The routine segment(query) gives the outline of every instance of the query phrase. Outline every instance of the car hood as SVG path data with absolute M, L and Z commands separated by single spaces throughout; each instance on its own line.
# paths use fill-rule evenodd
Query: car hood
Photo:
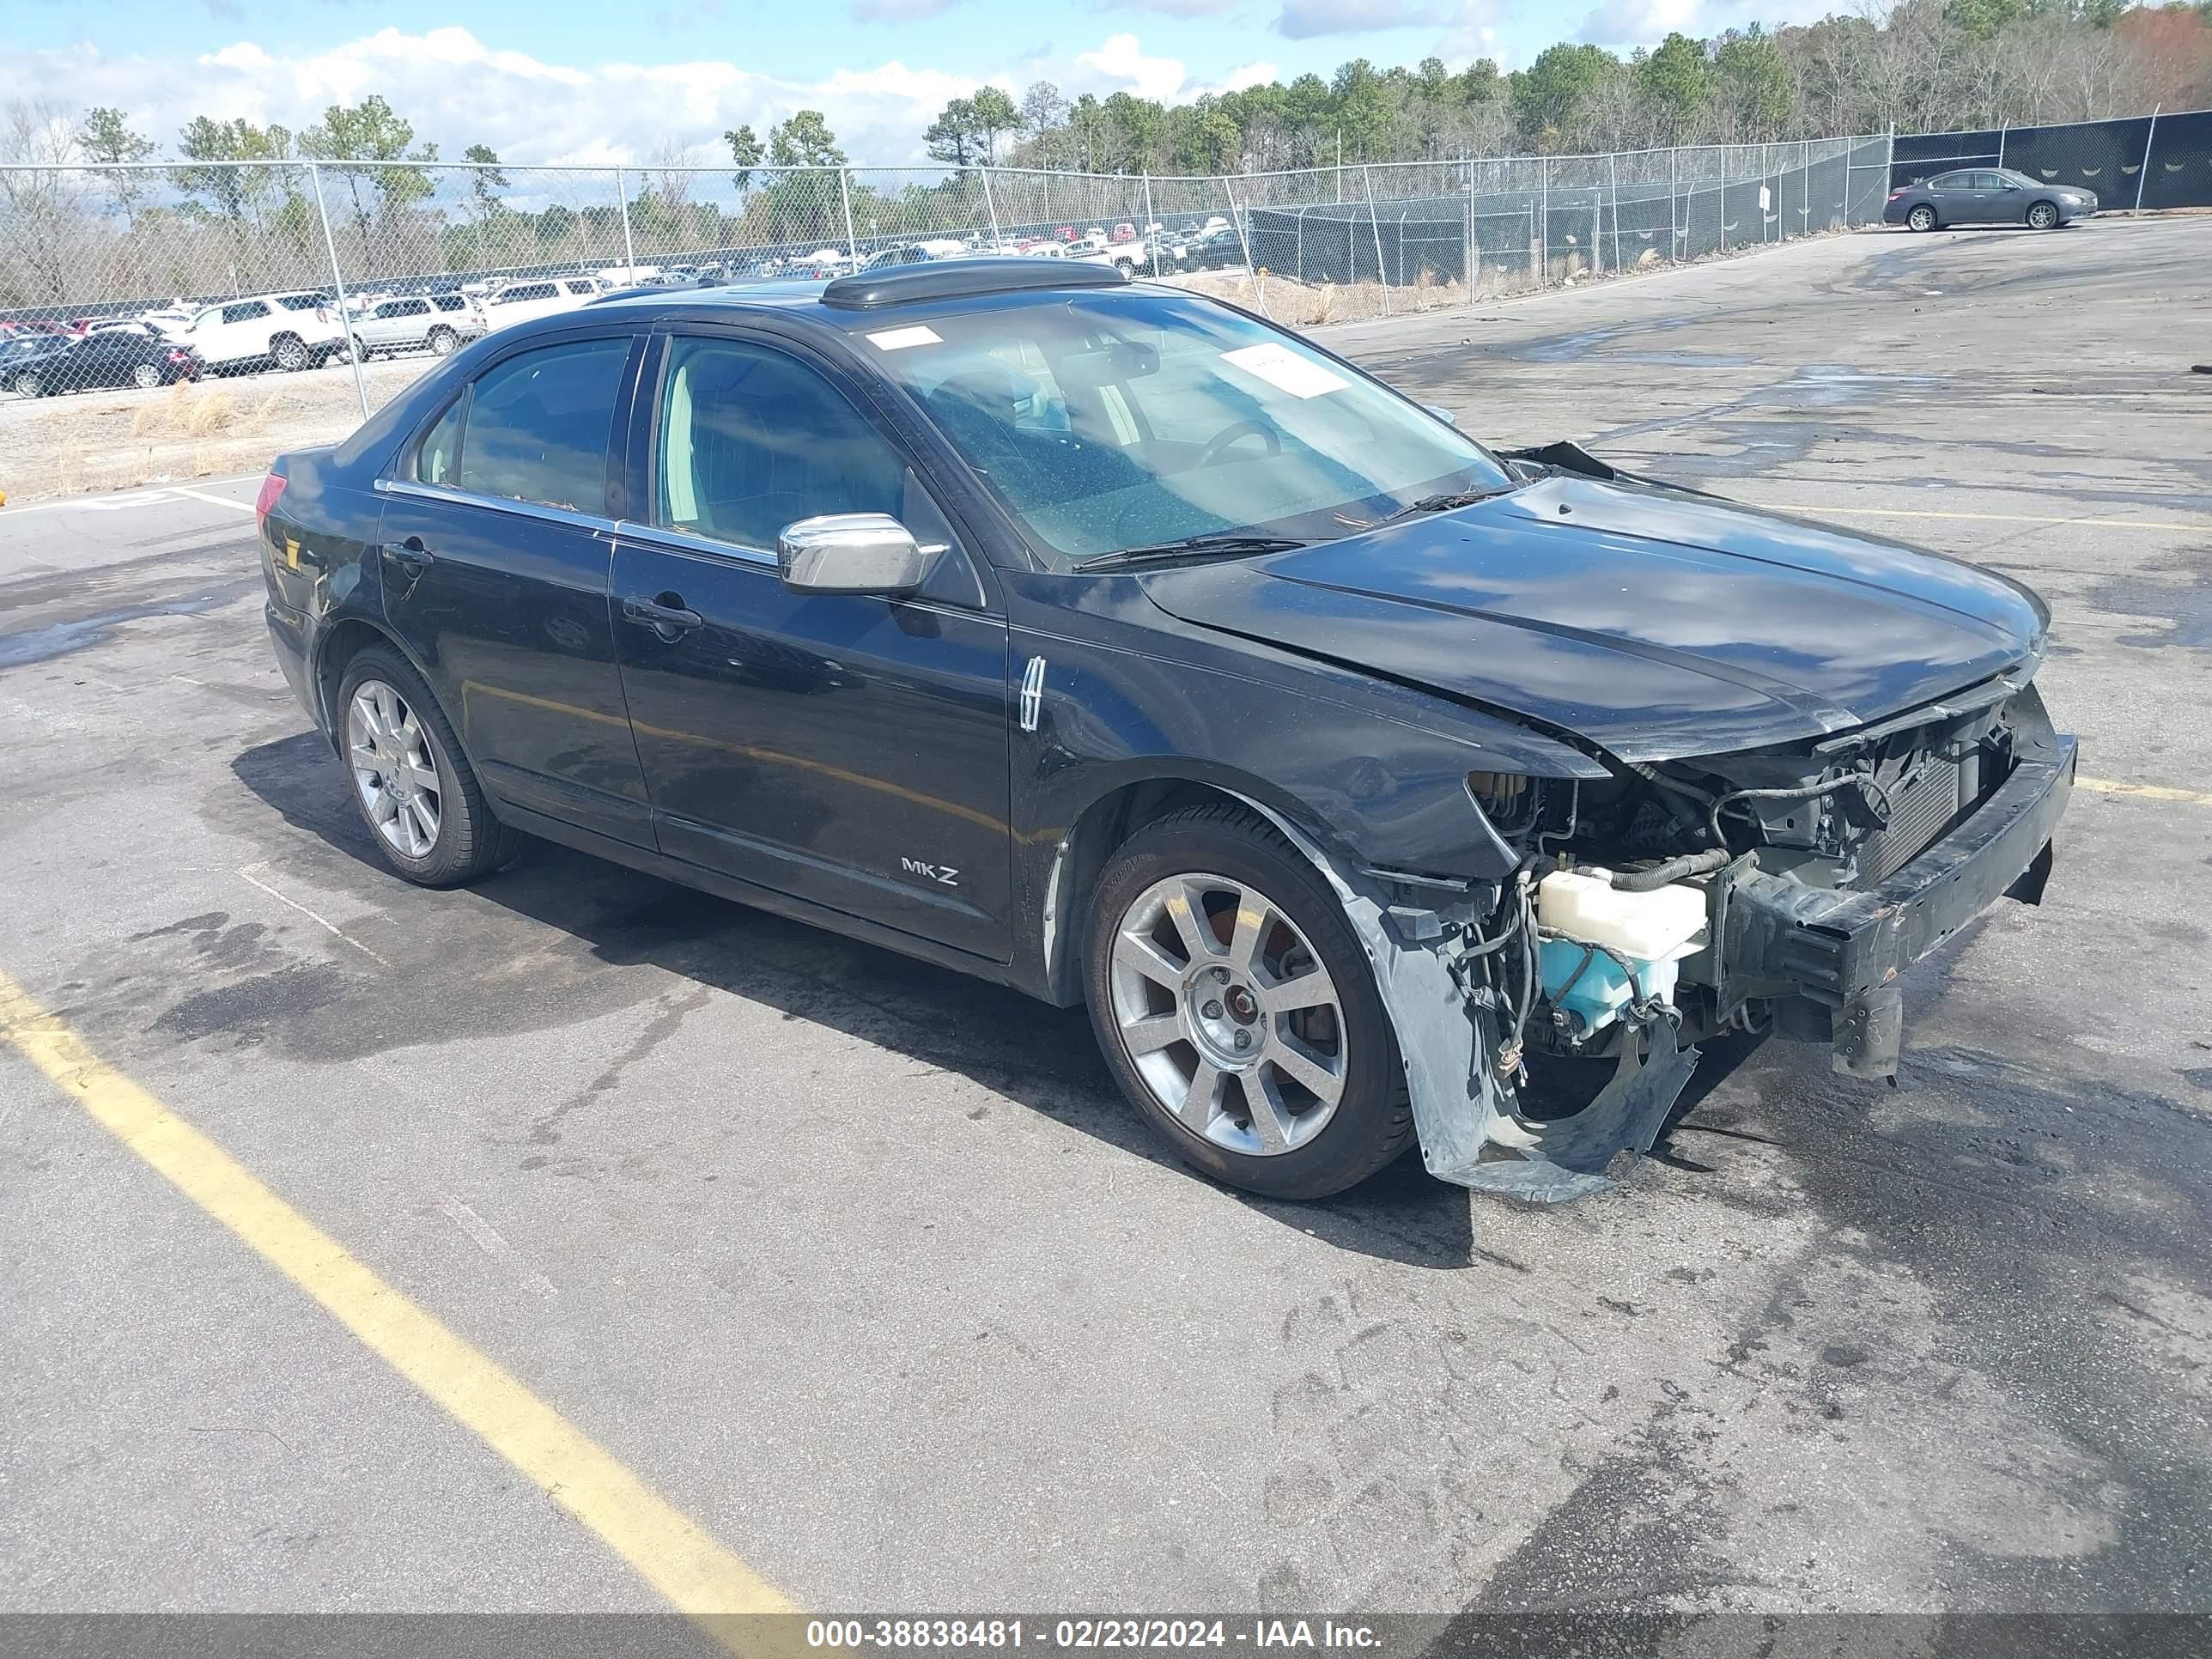
M 1279 555 L 1147 572 L 1140 580 L 1153 603 L 1186 621 L 1386 675 L 1588 739 L 1623 760 L 1648 761 L 1721 753 L 1820 737 L 1894 714 L 2040 656 L 2049 613 L 2025 586 L 1950 558 L 1674 489 L 1554 476 L 1480 504 Z

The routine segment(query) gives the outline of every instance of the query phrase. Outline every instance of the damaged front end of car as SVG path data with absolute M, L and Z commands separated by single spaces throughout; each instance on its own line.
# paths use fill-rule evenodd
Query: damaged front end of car
M 1477 772 L 1467 780 L 1472 802 L 1519 861 L 1505 880 L 1445 885 L 1395 872 L 1350 866 L 1270 812 L 1329 878 L 1370 955 L 1398 1036 L 1426 1168 L 1440 1179 L 1535 1201 L 1559 1201 L 1602 1188 L 1618 1154 L 1649 1151 L 1693 1073 L 1699 1043 L 1731 1030 L 1829 1042 L 1837 1071 L 1894 1080 L 1902 1020 L 1899 975 L 2002 896 L 2039 902 L 2075 766 L 2075 739 L 2054 731 L 2031 679 L 2033 662 L 1963 692 L 1855 730 L 1782 746 L 1646 763 L 1608 759 L 1603 781 Z M 1610 1062 L 1604 1084 L 1579 1107 L 1561 1111 L 1540 1099 L 1545 1068 L 1564 1060 Z

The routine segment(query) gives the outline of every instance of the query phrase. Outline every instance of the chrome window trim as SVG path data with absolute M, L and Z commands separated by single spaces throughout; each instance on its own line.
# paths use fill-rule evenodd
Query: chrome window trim
M 612 526 L 617 538 L 635 544 L 656 543 L 686 553 L 695 553 L 773 572 L 780 570 L 780 558 L 775 553 L 682 530 L 625 520 Z
M 379 493 L 492 509 L 598 532 L 613 533 L 618 526 L 616 520 L 605 515 L 587 514 L 547 504 L 490 495 L 402 479 L 380 478 L 372 486 Z

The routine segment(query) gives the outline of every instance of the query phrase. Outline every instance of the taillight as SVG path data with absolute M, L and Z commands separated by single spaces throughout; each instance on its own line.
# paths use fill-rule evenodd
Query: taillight
M 188 354 L 180 349 L 173 348 L 167 353 L 168 362 L 180 363 L 188 361 Z
M 328 306 L 319 304 L 316 308 L 316 315 L 319 320 L 327 324 L 331 320 Z
M 257 524 L 265 527 L 266 520 L 283 493 L 288 482 L 287 478 L 272 471 L 263 479 L 255 506 Z
M 1889 202 L 1893 202 L 1902 198 L 1908 191 L 1904 188 L 1900 188 L 1892 191 L 1887 198 Z

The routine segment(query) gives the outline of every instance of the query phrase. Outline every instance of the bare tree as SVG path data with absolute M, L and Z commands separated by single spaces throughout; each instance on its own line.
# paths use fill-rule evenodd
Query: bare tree
M 68 278 L 72 253 L 80 257 L 90 214 L 82 175 L 64 171 L 83 160 L 74 124 L 48 101 L 11 100 L 0 112 L 0 295 L 15 302 L 64 303 L 70 296 Z

